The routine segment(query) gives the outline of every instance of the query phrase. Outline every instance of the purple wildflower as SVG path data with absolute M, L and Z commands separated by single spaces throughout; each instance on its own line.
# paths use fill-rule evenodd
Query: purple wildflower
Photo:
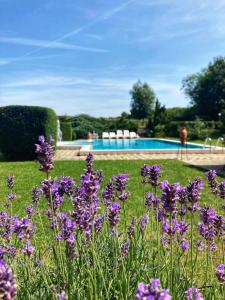
M 205 173 L 206 178 L 208 182 L 208 184 L 213 194 L 218 194 L 218 181 L 216 180 L 217 174 L 215 170 L 209 170 L 209 171 Z
M 142 181 L 143 184 L 146 184 L 149 180 L 149 178 L 151 167 L 150 165 L 144 164 L 142 168 L 141 169 L 140 173 L 143 178 Z
M 104 199 L 105 199 L 106 206 L 108 206 L 114 201 L 116 196 L 113 183 L 111 180 L 107 185 L 102 194 Z
M 26 208 L 26 212 L 29 218 L 31 218 L 34 212 L 34 206 L 32 205 L 30 205 Z
M 10 265 L 7 265 L 5 261 L 3 259 L 1 260 L 0 261 L 0 295 L 1 299 L 13 299 L 16 297 L 16 293 L 17 287 L 16 280 L 12 269 Z
M 200 218 L 202 222 L 206 225 L 208 225 L 212 224 L 215 219 L 216 215 L 214 208 L 213 208 L 206 207 L 202 209 L 200 214 Z
M 15 199 L 16 197 L 16 193 L 9 193 L 7 196 L 8 200 L 11 201 Z
M 14 175 L 9 175 L 5 177 L 7 182 L 7 185 L 9 189 L 13 189 L 14 185 L 14 181 L 15 177 Z
M 152 300 L 171 300 L 172 298 L 170 294 L 168 289 L 161 289 L 160 279 L 151 279 L 149 284 L 146 284 L 142 282 L 138 284 L 138 289 L 136 293 L 136 299 L 139 300 L 143 300 L 147 299 Z
M 223 264 L 219 264 L 216 268 L 216 275 L 218 279 L 220 284 L 223 285 L 225 282 L 225 265 Z
M 128 192 L 126 192 L 126 188 L 129 178 L 130 177 L 126 174 L 119 174 L 121 175 L 113 176 L 112 178 L 114 185 L 115 190 L 119 193 L 118 194 L 117 197 L 122 201 L 124 201 L 128 199 L 130 195 L 130 193 Z
M 180 184 L 179 183 L 169 184 L 170 183 L 166 180 L 165 180 L 161 183 L 162 197 L 162 201 L 164 210 L 169 213 L 175 213 L 177 209 L 176 204 L 176 202 L 179 198 L 179 192 L 181 188 Z
M 50 136 L 48 141 L 46 141 L 44 136 L 39 136 L 39 144 L 35 144 L 36 148 L 35 152 L 37 155 L 37 160 L 40 164 L 40 166 L 39 170 L 44 172 L 49 173 L 53 168 L 54 170 L 53 158 L 54 154 L 53 145 L 53 140 L 51 136 Z
M 154 165 L 151 167 L 150 174 L 150 181 L 151 185 L 155 188 L 159 185 L 159 179 L 161 172 L 161 167 L 158 165 Z
M 34 251 L 34 247 L 32 245 L 29 240 L 27 240 L 21 250 L 22 253 L 27 256 L 30 257 Z
M 219 194 L 220 198 L 225 199 L 225 181 L 224 181 L 220 183 L 219 186 Z
M 129 248 L 130 244 L 129 241 L 124 241 L 121 246 L 121 250 L 123 255 L 126 257 L 128 256 Z
M 202 252 L 204 249 L 204 245 L 202 241 L 201 240 L 197 240 L 196 243 L 196 244 L 198 251 Z
M 39 203 L 41 194 L 41 190 L 36 186 L 35 186 L 32 191 L 32 202 L 35 204 Z
M 143 215 L 140 221 L 140 228 L 142 232 L 145 230 L 147 225 L 149 221 L 149 218 L 147 214 Z
M 93 165 L 94 159 L 94 157 L 92 153 L 88 153 L 87 157 L 86 158 L 87 168 L 87 172 L 90 173 L 92 172 Z
M 147 192 L 146 197 L 146 205 L 150 210 L 152 206 L 155 208 L 157 208 L 158 207 L 160 202 L 160 198 L 156 196 L 152 193 L 151 192 Z
M 198 178 L 197 178 L 193 181 L 189 182 L 188 186 L 187 187 L 187 196 L 189 203 L 190 201 L 190 206 L 187 208 L 193 212 L 194 212 L 200 208 L 199 203 L 201 192 L 201 191 L 203 188 L 203 182 Z
M 180 246 L 183 251 L 188 250 L 190 249 L 190 245 L 188 241 L 184 238 L 183 238 L 180 244 Z
M 109 207 L 108 212 L 108 220 L 110 224 L 111 227 L 115 227 L 118 224 L 119 220 L 120 204 L 116 202 L 115 202 Z
M 135 230 L 135 226 L 137 222 L 137 219 L 134 217 L 132 217 L 132 219 L 127 231 L 127 233 L 130 239 L 134 236 Z
M 186 292 L 187 300 L 204 300 L 204 299 L 200 291 L 198 290 L 200 289 L 194 288 L 189 288 Z
M 218 236 L 224 236 L 225 232 L 225 219 L 224 217 L 220 215 L 216 215 L 215 219 L 214 217 L 214 221 L 213 225 L 215 230 L 215 235 Z

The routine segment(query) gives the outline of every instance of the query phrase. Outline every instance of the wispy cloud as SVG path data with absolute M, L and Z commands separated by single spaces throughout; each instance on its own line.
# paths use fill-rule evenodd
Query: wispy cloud
M 123 78 L 115 78 L 89 77 L 91 76 L 83 77 L 72 75 L 51 75 L 44 74 L 37 76 L 27 76 L 23 79 L 19 79 L 2 83 L 1 87 L 0 102 L 5 105 L 16 103 L 21 104 L 48 105 L 57 111 L 58 114 L 66 114 L 64 113 L 77 114 L 83 112 L 98 116 L 105 115 L 117 115 L 124 111 L 129 111 L 130 107 L 130 97 L 129 92 L 136 79 L 131 77 Z M 156 92 L 157 95 L 162 103 L 165 103 L 169 106 L 186 104 L 184 97 L 181 93 L 180 89 L 180 85 L 170 82 L 157 81 L 150 78 L 146 80 Z M 96 105 L 96 103 L 103 103 L 100 105 Z
M 39 40 L 26 38 L 10 37 L 1 37 L 0 35 L 0 42 L 3 43 L 7 43 L 12 44 L 29 46 L 47 48 L 61 49 L 70 50 L 75 50 L 92 52 L 99 53 L 104 53 L 109 51 L 105 49 L 96 48 L 92 47 L 84 47 L 79 45 L 75 45 L 66 43 L 58 42 L 53 42 L 49 43 L 48 41 L 44 40 Z

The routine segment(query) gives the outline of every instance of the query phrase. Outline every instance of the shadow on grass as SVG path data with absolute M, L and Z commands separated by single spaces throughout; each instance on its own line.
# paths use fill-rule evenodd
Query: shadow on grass
M 192 165 L 186 164 L 186 167 L 191 169 L 204 170 L 206 171 L 211 170 L 216 170 L 217 174 L 222 177 L 225 177 L 225 164 L 211 165 L 207 164 L 203 165 Z

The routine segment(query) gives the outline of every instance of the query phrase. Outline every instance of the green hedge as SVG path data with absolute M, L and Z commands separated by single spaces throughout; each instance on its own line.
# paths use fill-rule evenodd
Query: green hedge
M 67 122 L 61 122 L 60 124 L 60 128 L 62 132 L 62 140 L 65 141 L 71 141 L 72 139 L 72 127 L 71 123 Z
M 46 137 L 52 136 L 56 143 L 57 133 L 57 117 L 55 113 L 52 109 L 43 107 L 29 106 L 25 106 L 13 105 L 13 106 L 0 107 L 0 149 L 5 158 L 9 160 L 31 160 L 35 158 L 35 148 L 34 144 L 37 143 L 38 137 L 39 135 L 43 135 Z

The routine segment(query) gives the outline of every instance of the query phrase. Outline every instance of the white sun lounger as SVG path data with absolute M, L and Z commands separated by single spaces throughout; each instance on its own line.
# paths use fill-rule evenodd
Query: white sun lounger
M 123 138 L 123 134 L 122 130 L 117 130 L 117 131 L 116 135 L 117 139 Z
M 109 135 L 110 140 L 111 139 L 115 139 L 116 137 L 116 136 L 115 132 L 110 132 Z
M 130 138 L 132 139 L 136 139 L 137 138 L 137 134 L 134 132 L 130 132 Z
M 123 138 L 130 138 L 130 135 L 129 130 L 124 130 L 123 134 Z
M 107 132 L 103 132 L 102 134 L 102 138 L 105 139 L 109 139 L 109 133 Z

